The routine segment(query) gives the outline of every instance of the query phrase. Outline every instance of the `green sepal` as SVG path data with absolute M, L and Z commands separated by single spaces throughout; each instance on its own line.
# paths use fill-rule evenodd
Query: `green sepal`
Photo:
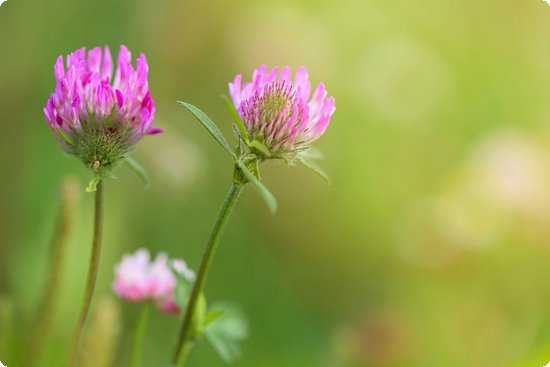
M 319 160 L 324 158 L 324 156 L 322 152 L 316 148 L 312 146 L 308 146 L 303 148 L 298 152 L 298 156 L 300 157 L 304 157 L 310 159 Z
M 178 101 L 178 103 L 188 110 L 206 129 L 217 142 L 233 157 L 236 157 L 234 152 L 227 142 L 225 138 L 215 123 L 202 111 L 196 107 L 188 103 L 182 101 Z
M 298 156 L 297 159 L 300 162 L 306 167 L 310 169 L 322 178 L 327 181 L 328 185 L 332 182 L 328 176 L 323 170 L 316 162 L 311 159 L 306 158 L 302 156 Z
M 97 186 L 101 180 L 102 179 L 101 176 L 97 175 L 93 177 L 88 184 L 88 185 L 85 190 L 86 192 L 91 193 L 96 191 L 97 190 Z
M 240 343 L 247 338 L 249 333 L 247 320 L 240 308 L 233 304 L 225 302 L 219 302 L 212 306 L 212 310 L 217 310 L 223 313 L 207 326 L 205 330 L 205 335 L 207 339 L 223 360 L 229 363 L 238 358 L 241 354 L 241 350 Z
M 150 183 L 149 176 L 146 170 L 136 161 L 132 158 L 131 157 L 127 157 L 125 161 L 133 172 L 137 174 L 142 181 L 145 187 L 148 188 L 150 187 Z
M 270 209 L 271 213 L 275 213 L 277 209 L 277 202 L 275 197 L 247 167 L 241 160 L 237 160 L 236 163 L 238 167 L 246 179 L 253 184 L 253 185 L 260 194 Z
M 57 127 L 57 132 L 61 137 L 65 143 L 66 143 L 70 146 L 74 146 L 75 144 L 75 143 L 71 137 L 60 127 Z
M 248 145 L 250 148 L 258 151 L 263 155 L 266 157 L 270 157 L 272 155 L 271 154 L 268 148 L 261 142 L 257 140 L 254 140 L 250 142 L 249 141 Z
M 224 100 L 229 111 L 232 117 L 234 122 L 238 129 L 240 135 L 248 145 L 249 141 L 250 143 L 250 137 L 246 128 L 245 124 L 238 113 L 238 112 L 232 102 L 227 96 L 223 95 L 222 94 L 222 99 Z

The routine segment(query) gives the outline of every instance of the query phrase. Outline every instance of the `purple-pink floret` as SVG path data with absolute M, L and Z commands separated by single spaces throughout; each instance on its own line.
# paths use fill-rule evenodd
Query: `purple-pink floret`
M 293 81 L 290 69 L 287 65 L 279 72 L 279 68 L 275 67 L 270 71 L 263 65 L 254 71 L 252 82 L 242 83 L 242 75 L 237 75 L 232 83 L 229 83 L 229 89 L 232 100 L 240 116 L 244 122 L 251 140 L 258 140 L 266 146 L 272 154 L 282 154 L 294 152 L 304 146 L 320 137 L 325 131 L 335 110 L 335 101 L 334 97 L 328 97 L 324 84 L 320 83 L 311 96 L 311 85 L 308 79 L 308 72 L 303 66 L 297 69 Z
M 160 133 L 161 130 L 152 126 L 155 112 L 154 102 L 150 95 L 148 83 L 148 64 L 143 53 L 137 58 L 135 70 L 131 62 L 131 54 L 123 44 L 118 55 L 117 66 L 113 81 L 113 63 L 109 47 L 103 49 L 96 47 L 87 52 L 84 47 L 68 55 L 65 64 L 62 56 L 59 56 L 54 68 L 56 83 L 56 88 L 48 100 L 44 110 L 46 120 L 61 144 L 70 154 L 75 152 L 70 142 L 76 143 L 86 124 L 91 128 L 104 126 L 112 131 L 123 131 L 126 135 L 126 143 L 130 145 L 136 142 L 145 135 Z
M 179 313 L 180 309 L 175 299 L 175 291 L 177 284 L 177 280 L 170 266 L 176 271 L 190 281 L 195 280 L 195 274 L 186 265 L 184 261 L 179 259 L 169 260 L 168 256 L 164 253 L 160 253 L 152 260 L 149 253 L 146 249 L 139 249 L 133 254 L 124 255 L 123 259 L 115 268 L 115 279 L 112 286 L 115 293 L 120 297 L 128 301 L 137 302 L 152 301 L 162 312 L 173 313 Z

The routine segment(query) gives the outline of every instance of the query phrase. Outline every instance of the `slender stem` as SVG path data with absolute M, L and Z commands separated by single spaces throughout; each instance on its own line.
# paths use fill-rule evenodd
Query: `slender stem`
M 138 322 L 134 332 L 134 336 L 132 350 L 130 366 L 133 367 L 141 367 L 141 359 L 142 353 L 143 343 L 146 327 L 148 320 L 149 311 L 150 307 L 149 303 L 145 303 L 140 314 Z
M 183 358 L 186 357 L 188 350 L 188 343 L 190 342 L 192 321 L 200 295 L 202 291 L 214 255 L 225 225 L 227 222 L 238 197 L 242 190 L 243 185 L 233 183 L 227 195 L 224 203 L 220 211 L 216 222 L 212 230 L 210 237 L 203 254 L 199 270 L 192 291 L 180 331 L 172 362 L 172 367 L 177 367 L 179 363 L 184 363 Z
M 63 183 L 59 195 L 59 206 L 54 233 L 52 238 L 47 268 L 45 285 L 41 300 L 39 304 L 37 318 L 31 336 L 27 363 L 28 367 L 33 367 L 42 361 L 44 350 L 48 343 L 51 329 L 54 318 L 56 314 L 55 310 L 62 277 L 62 271 L 65 255 L 65 251 L 69 236 L 73 223 L 74 213 L 77 199 L 74 180 L 68 178 Z
M 71 367 L 75 366 L 78 348 L 83 328 L 87 318 L 93 296 L 97 278 L 101 248 L 103 228 L 104 194 L 103 181 L 99 181 L 96 188 L 95 197 L 95 205 L 94 228 L 92 244 L 92 249 L 89 266 L 87 280 L 81 309 L 78 321 L 74 331 L 72 342 L 67 365 Z

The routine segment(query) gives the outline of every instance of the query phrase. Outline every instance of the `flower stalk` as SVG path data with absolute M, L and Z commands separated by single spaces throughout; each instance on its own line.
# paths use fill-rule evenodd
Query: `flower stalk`
M 94 227 L 92 245 L 92 250 L 90 258 L 87 280 L 83 298 L 83 301 L 78 320 L 74 331 L 67 363 L 68 367 L 72 367 L 76 365 L 76 358 L 79 344 L 84 326 L 87 319 L 95 288 L 99 266 L 103 232 L 104 200 L 104 184 L 102 180 L 98 182 L 95 193 L 95 204 Z
M 335 110 L 335 101 L 333 97 L 328 97 L 324 84 L 320 83 L 311 96 L 311 85 L 305 68 L 299 68 L 292 82 L 290 67 L 284 67 L 281 71 L 276 67 L 269 71 L 264 64 L 254 71 L 252 82 L 242 82 L 242 76 L 238 74 L 228 88 L 232 99 L 225 98 L 226 104 L 233 118 L 235 130 L 239 138 L 239 143 L 236 148 L 232 149 L 217 126 L 203 111 L 188 103 L 179 101 L 203 126 L 218 143 L 233 158 L 234 168 L 233 183 L 218 216 L 203 254 L 199 270 L 188 302 L 172 360 L 172 367 L 183 366 L 191 349 L 201 336 L 211 331 L 205 317 L 206 301 L 202 292 L 207 275 L 224 228 L 235 204 L 244 186 L 250 182 L 266 202 L 273 214 L 277 208 L 277 202 L 274 196 L 263 184 L 260 179 L 259 164 L 268 159 L 281 159 L 292 165 L 298 160 L 319 173 L 323 173 L 314 163 L 306 161 L 304 154 L 311 143 L 323 135 Z M 218 348 L 223 359 L 229 360 L 225 346 Z M 215 346 L 228 341 L 219 338 L 212 344 Z
M 142 308 L 136 328 L 134 334 L 131 358 L 130 367 L 141 367 L 141 361 L 144 337 L 149 315 L 150 305 L 147 303 L 145 303 Z
M 182 366 L 190 349 L 190 345 L 194 336 L 192 332 L 193 321 L 206 279 L 215 253 L 224 228 L 227 223 L 231 213 L 244 186 L 243 181 L 239 182 L 235 181 L 231 186 L 214 226 L 203 254 L 201 262 L 186 310 L 183 322 L 180 331 L 172 361 L 172 366 L 176 367 L 181 364 Z

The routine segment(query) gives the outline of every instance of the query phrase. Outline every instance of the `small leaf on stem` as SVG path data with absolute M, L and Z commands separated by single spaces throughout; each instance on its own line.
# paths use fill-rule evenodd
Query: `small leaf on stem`
M 238 160 L 237 159 L 236 163 L 241 171 L 248 181 L 252 183 L 267 204 L 271 212 L 275 213 L 277 209 L 277 202 L 274 196 L 261 182 L 246 166 L 242 161 Z
M 202 111 L 196 107 L 188 103 L 181 101 L 177 101 L 181 105 L 194 115 L 197 120 L 201 123 L 220 145 L 233 157 L 235 157 L 235 154 L 232 149 L 227 142 L 225 138 L 215 123 Z
M 300 162 L 305 166 L 313 171 L 318 175 L 324 179 L 330 184 L 331 180 L 328 176 L 316 162 L 311 159 L 306 158 L 302 156 L 298 156 L 297 159 Z
M 91 193 L 96 191 L 97 190 L 97 186 L 101 180 L 101 177 L 97 175 L 92 178 L 89 183 L 85 190 L 86 192 Z
M 220 317 L 225 313 L 225 311 L 217 309 L 215 309 L 208 312 L 204 320 L 204 326 L 206 327 L 211 323 L 218 319 Z
M 136 161 L 130 157 L 128 157 L 125 161 L 128 165 L 140 178 L 142 180 L 145 187 L 148 188 L 150 187 L 150 182 L 148 174 L 144 168 Z
M 233 361 L 240 356 L 241 352 L 240 343 L 248 337 L 248 325 L 243 312 L 234 304 L 223 302 L 219 302 L 212 306 L 213 310 L 224 312 L 208 325 L 205 330 L 205 334 L 208 340 L 224 361 L 229 362 Z

